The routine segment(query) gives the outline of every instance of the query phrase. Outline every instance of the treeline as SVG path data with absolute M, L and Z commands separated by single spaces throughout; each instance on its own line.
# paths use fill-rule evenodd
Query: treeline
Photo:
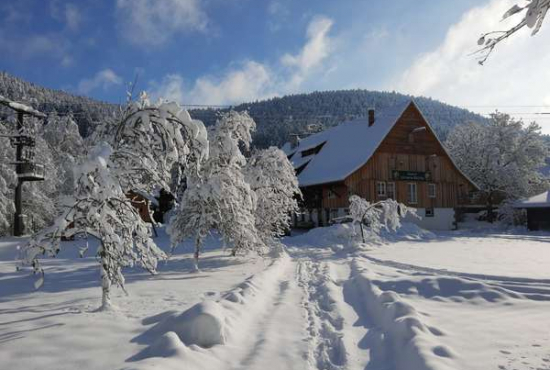
M 239 105 L 232 108 L 238 111 L 248 111 L 257 124 L 257 129 L 253 137 L 253 147 L 264 148 L 274 145 L 279 147 L 286 142 L 290 134 L 305 132 L 312 129 L 318 130 L 335 125 L 345 120 L 363 116 L 371 106 L 380 111 L 393 105 L 398 104 L 413 97 L 396 92 L 385 92 L 362 90 L 344 90 L 292 95 Z M 120 106 L 70 94 L 63 91 L 45 88 L 12 76 L 5 72 L 0 72 L 0 94 L 14 100 L 24 102 L 46 113 L 55 112 L 64 115 L 71 112 L 82 136 L 87 137 L 92 133 L 99 122 L 120 112 Z M 485 122 L 484 118 L 467 110 L 455 107 L 425 97 L 414 97 L 417 103 L 433 125 L 441 139 L 444 140 L 450 131 L 457 125 L 469 122 Z M 228 109 L 194 109 L 189 111 L 193 118 L 201 120 L 208 126 L 214 125 L 218 117 Z M 0 109 L 0 120 L 5 119 L 12 112 Z
M 290 134 L 306 132 L 311 129 L 317 130 L 333 126 L 346 120 L 364 116 L 370 107 L 380 111 L 413 98 L 433 125 L 441 139 L 445 140 L 448 134 L 455 126 L 469 122 L 486 122 L 485 118 L 470 111 L 445 104 L 429 98 L 415 97 L 394 92 L 383 92 L 363 90 L 344 90 L 340 91 L 328 91 L 294 95 L 242 104 L 231 108 L 240 111 L 247 110 L 257 124 L 257 129 L 254 135 L 254 146 L 262 148 L 272 145 L 280 146 L 286 142 Z M 193 117 L 201 120 L 207 125 L 213 124 L 221 111 L 217 109 L 195 109 L 190 111 Z
M 84 137 L 89 136 L 98 123 L 106 118 L 111 117 L 118 113 L 121 109 L 118 105 L 102 102 L 85 97 L 75 95 L 59 90 L 55 90 L 42 87 L 13 76 L 5 72 L 0 72 L 0 94 L 12 100 L 25 103 L 47 114 L 56 113 L 60 115 L 66 115 L 71 113 L 74 120 L 78 126 L 80 134 Z M 11 110 L 0 107 L 0 121 L 6 121 L 13 113 Z

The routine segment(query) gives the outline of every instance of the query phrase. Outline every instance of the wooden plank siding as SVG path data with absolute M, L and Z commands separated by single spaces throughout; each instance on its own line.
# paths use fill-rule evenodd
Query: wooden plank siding
M 375 201 L 383 199 L 376 196 L 376 181 L 395 182 L 396 200 L 405 204 L 418 208 L 453 208 L 468 202 L 469 191 L 475 191 L 474 185 L 458 171 L 421 115 L 414 105 L 410 105 L 396 124 L 379 146 L 371 158 L 361 167 L 342 182 L 323 186 L 323 197 L 322 204 L 323 208 L 347 208 L 349 195 L 356 194 L 370 201 Z M 430 172 L 431 177 L 430 181 L 416 181 L 418 202 L 414 204 L 408 203 L 407 194 L 407 184 L 414 181 L 394 181 L 392 177 L 393 170 L 423 172 Z M 436 183 L 436 198 L 428 198 L 428 183 Z M 335 192 L 329 197 L 332 188 Z

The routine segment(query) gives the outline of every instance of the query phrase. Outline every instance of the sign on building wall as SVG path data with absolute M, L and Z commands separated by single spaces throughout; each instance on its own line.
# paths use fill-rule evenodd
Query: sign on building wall
M 430 172 L 425 172 L 407 171 L 403 171 L 394 170 L 392 173 L 393 180 L 402 181 L 429 181 L 431 180 L 431 176 Z

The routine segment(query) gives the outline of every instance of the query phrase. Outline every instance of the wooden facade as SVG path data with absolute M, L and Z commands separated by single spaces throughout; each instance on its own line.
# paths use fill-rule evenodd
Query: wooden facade
M 322 218 L 328 220 L 335 209 L 346 209 L 349 205 L 349 195 L 356 194 L 372 202 L 391 198 L 408 206 L 427 209 L 444 208 L 454 209 L 469 204 L 473 193 L 477 190 L 474 184 L 470 181 L 457 169 L 415 104 L 411 103 L 379 145 L 373 155 L 360 167 L 342 181 L 303 189 L 305 193 L 317 193 L 320 200 L 307 206 Z M 416 196 L 411 194 L 416 188 Z M 366 136 L 365 141 L 370 140 Z

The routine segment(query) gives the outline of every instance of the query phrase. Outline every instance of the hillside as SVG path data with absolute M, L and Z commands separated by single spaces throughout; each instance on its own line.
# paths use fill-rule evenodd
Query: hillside
M 364 116 L 369 108 L 373 107 L 377 110 L 381 110 L 409 99 L 414 98 L 436 130 L 442 141 L 454 126 L 470 121 L 485 121 L 483 117 L 463 109 L 448 105 L 432 99 L 420 97 L 414 97 L 394 92 L 383 92 L 363 90 L 343 90 L 337 91 L 314 92 L 307 94 L 292 95 L 256 102 L 238 105 L 233 109 L 240 110 L 248 110 L 258 125 L 254 143 L 258 147 L 266 147 L 270 145 L 281 145 L 288 140 L 289 134 L 307 132 L 309 126 L 318 129 L 332 126 L 348 119 Z M 202 120 L 209 125 L 215 121 L 217 111 L 211 109 L 191 110 L 192 116 Z
M 257 123 L 257 130 L 254 137 L 254 147 L 280 146 L 286 141 L 291 133 L 302 133 L 313 127 L 317 130 L 335 125 L 344 120 L 364 115 L 370 107 L 380 110 L 401 102 L 412 97 L 394 92 L 382 92 L 362 90 L 347 90 L 343 91 L 331 91 L 292 95 L 239 105 L 233 108 L 240 111 L 247 109 Z M 95 124 L 106 117 L 116 114 L 119 109 L 118 105 L 103 102 L 57 90 L 45 88 L 12 76 L 5 72 L 0 72 L 0 94 L 17 101 L 25 102 L 46 113 L 52 112 L 65 113 L 72 112 L 81 134 L 85 137 L 93 131 Z M 414 97 L 414 98 L 443 140 L 454 126 L 465 122 L 485 120 L 484 118 L 466 110 L 448 105 L 428 98 Z M 194 109 L 189 112 L 193 117 L 203 121 L 208 125 L 214 124 L 217 116 L 224 109 Z M 0 119 L 5 118 L 10 112 L 0 110 Z
M 43 112 L 48 114 L 56 112 L 60 114 L 64 114 L 72 112 L 74 119 L 78 125 L 81 135 L 85 137 L 89 135 L 97 123 L 106 117 L 114 115 L 118 110 L 118 105 L 111 104 L 76 95 L 71 94 L 64 91 L 45 88 L 40 86 L 13 76 L 5 72 L 0 71 L 0 94 L 15 101 L 24 102 Z M 0 121 L 13 112 L 0 108 Z

